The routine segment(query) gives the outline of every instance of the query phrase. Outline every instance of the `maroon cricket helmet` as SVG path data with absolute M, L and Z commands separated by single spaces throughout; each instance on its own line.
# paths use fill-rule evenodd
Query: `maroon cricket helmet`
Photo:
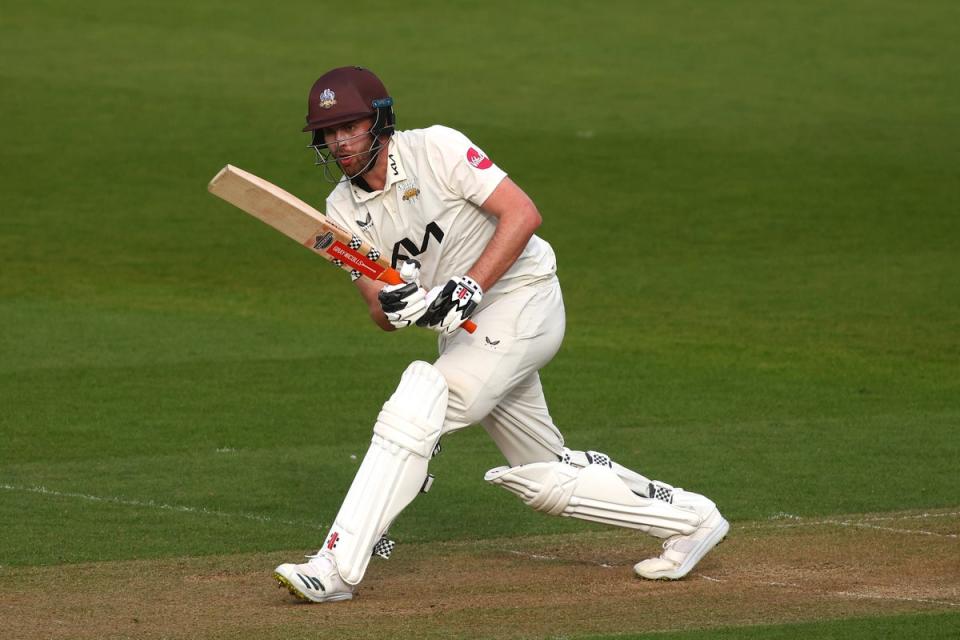
M 347 66 L 333 69 L 324 74 L 313 85 L 308 96 L 308 110 L 304 132 L 313 132 L 313 146 L 324 147 L 322 129 L 370 116 L 375 116 L 375 123 L 371 133 L 377 136 L 381 134 L 392 135 L 394 128 L 395 117 L 392 109 L 393 101 L 384 85 L 376 75 L 368 69 L 357 66 Z

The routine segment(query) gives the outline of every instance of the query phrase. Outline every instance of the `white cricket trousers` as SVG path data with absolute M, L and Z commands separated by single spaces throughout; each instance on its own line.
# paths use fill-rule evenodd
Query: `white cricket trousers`
M 450 336 L 441 336 L 439 343 L 440 355 L 435 365 L 445 377 L 449 387 L 449 399 L 443 434 L 449 433 L 476 423 L 482 424 L 511 466 L 557 460 L 562 456 L 564 440 L 549 414 L 538 373 L 558 352 L 565 330 L 565 312 L 559 281 L 553 277 L 543 282 L 526 286 L 498 297 L 472 317 L 478 327 L 473 335 L 461 330 Z

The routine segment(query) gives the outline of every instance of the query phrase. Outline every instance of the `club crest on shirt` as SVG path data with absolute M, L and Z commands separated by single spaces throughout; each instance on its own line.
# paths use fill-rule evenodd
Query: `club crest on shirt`
M 318 104 L 322 109 L 329 109 L 337 104 L 335 93 L 331 89 L 327 88 L 319 95 Z
M 415 201 L 421 193 L 415 181 L 406 181 L 400 185 L 400 190 L 402 194 L 402 200 L 406 202 L 409 201 Z

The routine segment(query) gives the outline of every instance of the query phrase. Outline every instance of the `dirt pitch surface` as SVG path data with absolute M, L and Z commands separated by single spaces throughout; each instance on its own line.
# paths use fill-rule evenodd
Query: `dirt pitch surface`
M 359 595 L 349 602 L 320 605 L 299 604 L 271 580 L 273 565 L 295 559 L 300 552 L 79 564 L 47 567 L 0 567 L 0 628 L 5 638 L 284 638 L 526 638 L 704 628 L 904 613 L 960 610 L 960 509 L 809 519 L 788 516 L 765 522 L 733 523 L 729 537 L 682 582 L 649 582 L 632 577 L 632 564 L 657 551 L 656 541 L 621 530 L 591 530 L 582 534 L 417 545 L 401 543 L 390 561 L 374 560 Z

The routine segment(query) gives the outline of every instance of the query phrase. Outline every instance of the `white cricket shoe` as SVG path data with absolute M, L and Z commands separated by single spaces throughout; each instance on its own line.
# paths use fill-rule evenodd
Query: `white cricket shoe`
M 686 535 L 676 535 L 669 538 L 662 544 L 664 550 L 660 556 L 639 562 L 634 567 L 635 574 L 640 577 L 653 580 L 675 580 L 685 577 L 707 553 L 724 539 L 729 530 L 729 524 L 715 507 L 692 534 Z
M 289 592 L 300 600 L 317 603 L 347 600 L 352 599 L 354 592 L 354 587 L 344 582 L 341 577 L 333 558 L 322 554 L 314 556 L 308 556 L 311 560 L 302 564 L 281 564 L 275 569 L 274 576 L 280 585 L 287 588 Z

